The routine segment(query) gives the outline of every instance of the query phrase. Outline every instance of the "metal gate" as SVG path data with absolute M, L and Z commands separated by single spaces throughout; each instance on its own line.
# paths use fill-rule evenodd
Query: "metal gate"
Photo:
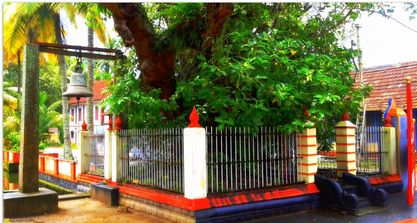
M 102 133 L 96 133 L 88 132 L 85 137 L 86 137 L 86 148 L 85 152 L 86 164 L 87 166 L 84 168 L 86 169 L 88 174 L 91 174 L 100 176 L 104 176 L 104 150 L 105 152 L 104 134 Z
M 357 171 L 357 175 L 365 176 L 376 175 L 381 175 L 385 174 L 383 164 L 385 163 L 387 152 L 383 151 L 384 138 L 383 135 L 384 134 L 383 127 L 377 126 L 367 126 L 364 128 L 357 128 L 356 141 L 356 153 Z

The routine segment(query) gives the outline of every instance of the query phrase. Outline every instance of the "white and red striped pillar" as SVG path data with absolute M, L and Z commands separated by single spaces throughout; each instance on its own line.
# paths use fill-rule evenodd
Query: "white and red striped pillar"
M 336 134 L 336 153 L 337 173 L 337 177 L 342 177 L 343 172 L 348 172 L 356 175 L 356 155 L 355 134 L 355 130 L 356 126 L 349 121 L 349 117 L 347 113 L 345 113 L 341 122 L 340 122 L 335 126 Z
M 300 145 L 299 145 L 302 158 L 302 179 L 303 179 L 305 183 L 314 183 L 314 176 L 317 172 L 317 147 L 316 132 L 316 128 L 308 128 L 303 131 L 303 133 L 299 134 L 300 140 Z

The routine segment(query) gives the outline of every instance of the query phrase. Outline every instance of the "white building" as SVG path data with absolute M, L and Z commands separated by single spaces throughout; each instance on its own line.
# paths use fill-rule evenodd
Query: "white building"
M 80 138 L 81 134 L 80 133 L 84 119 L 86 122 L 87 112 L 87 98 L 81 98 L 78 104 L 75 98 L 71 98 L 69 101 L 69 109 L 70 121 L 69 126 L 71 143 L 80 146 Z M 108 128 L 108 116 L 104 115 L 104 111 L 100 108 L 100 104 L 102 100 L 107 96 L 103 94 L 104 89 L 107 87 L 105 79 L 101 81 L 94 81 L 93 90 L 93 98 L 94 104 L 93 111 L 94 131 L 104 134 L 104 130 Z

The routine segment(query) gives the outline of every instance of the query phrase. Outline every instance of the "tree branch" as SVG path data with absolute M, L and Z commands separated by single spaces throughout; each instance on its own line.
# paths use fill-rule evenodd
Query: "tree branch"
M 156 40 L 154 29 L 142 5 L 141 4 L 125 3 L 101 3 L 101 5 L 109 9 L 113 16 L 116 31 L 118 32 L 125 42 L 126 46 L 134 46 L 138 57 L 141 73 L 141 79 L 142 89 L 147 91 L 153 88 L 160 88 L 162 92 L 160 97 L 167 100 L 173 93 L 175 89 L 174 74 L 175 51 L 168 47 L 159 51 L 154 48 Z
M 214 43 L 215 39 L 220 33 L 225 23 L 232 13 L 232 5 L 229 3 L 206 3 L 206 9 L 207 13 L 206 22 L 206 30 L 203 35 L 203 39 L 202 48 L 207 59 L 211 56 L 211 49 Z

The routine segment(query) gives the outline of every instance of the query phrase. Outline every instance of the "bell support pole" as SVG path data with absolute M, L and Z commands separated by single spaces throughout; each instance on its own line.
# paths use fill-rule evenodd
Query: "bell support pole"
M 45 43 L 34 43 L 39 46 L 39 52 L 55 54 L 62 55 L 79 57 L 95 59 L 112 60 L 116 60 L 125 57 L 120 50 L 103 48 L 91 47 L 87 47 L 72 45 L 59 44 Z
M 21 162 L 19 165 L 19 190 L 23 193 L 32 193 L 38 191 L 38 151 L 39 137 L 37 133 L 39 127 L 38 118 L 39 70 L 39 53 L 49 53 L 61 55 L 98 59 L 111 60 L 115 60 L 123 58 L 124 56 L 120 50 L 100 48 L 46 43 L 32 43 L 25 46 L 24 71 L 24 85 L 21 130 L 22 137 L 21 146 Z

